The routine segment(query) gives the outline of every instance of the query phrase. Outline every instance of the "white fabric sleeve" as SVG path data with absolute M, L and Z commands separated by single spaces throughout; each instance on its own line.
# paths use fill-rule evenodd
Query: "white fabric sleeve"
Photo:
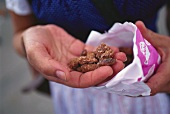
M 19 15 L 24 15 L 22 16 L 30 14 L 32 12 L 31 9 L 31 8 L 27 0 L 6 0 L 6 8 L 14 12 Z

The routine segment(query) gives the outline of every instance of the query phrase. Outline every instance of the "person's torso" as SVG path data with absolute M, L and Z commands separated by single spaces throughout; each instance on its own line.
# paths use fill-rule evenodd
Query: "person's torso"
M 159 9 L 165 4 L 166 0 L 137 0 L 139 1 L 133 0 L 110 0 L 106 1 L 102 0 L 78 0 L 80 1 L 72 0 L 32 0 L 32 8 L 35 15 L 42 23 L 47 24 L 55 24 L 63 28 L 68 32 L 77 38 L 79 38 L 84 41 L 85 41 L 87 36 L 90 32 L 91 30 L 95 30 L 100 32 L 104 32 L 108 30 L 112 25 L 113 23 L 118 22 L 123 22 L 127 21 L 134 22 L 138 20 L 143 20 L 146 25 L 146 26 L 154 31 L 156 31 L 156 16 Z

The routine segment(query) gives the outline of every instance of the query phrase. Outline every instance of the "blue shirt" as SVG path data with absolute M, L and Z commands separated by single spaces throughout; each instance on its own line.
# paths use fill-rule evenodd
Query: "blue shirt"
M 32 0 L 32 8 L 35 15 L 42 23 L 47 24 L 55 24 L 63 28 L 68 32 L 74 36 L 84 41 L 86 40 L 86 38 L 91 30 L 99 31 L 100 32 L 104 32 L 108 30 L 112 25 L 108 25 L 106 18 L 101 15 L 100 11 L 96 8 L 94 3 L 90 0 Z M 138 20 L 142 20 L 150 30 L 156 31 L 156 18 L 158 10 L 166 3 L 166 0 L 113 0 L 113 5 L 115 9 L 111 15 L 113 15 L 118 18 L 117 21 L 118 23 L 121 19 L 121 22 L 127 21 L 134 22 Z M 115 11 L 117 12 L 115 15 Z

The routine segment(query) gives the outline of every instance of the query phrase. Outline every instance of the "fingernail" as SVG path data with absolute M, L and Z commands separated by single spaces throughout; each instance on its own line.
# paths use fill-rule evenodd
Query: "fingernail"
M 60 70 L 56 71 L 56 76 L 60 79 L 64 81 L 66 81 L 66 76 L 64 72 L 62 71 L 58 71 Z
M 125 60 L 124 62 L 128 61 L 127 60 L 127 56 Z

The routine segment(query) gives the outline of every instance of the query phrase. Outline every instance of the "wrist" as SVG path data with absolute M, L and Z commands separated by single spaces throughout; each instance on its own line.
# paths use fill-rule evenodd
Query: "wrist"
M 19 56 L 26 58 L 26 53 L 24 44 L 23 39 L 23 34 L 22 36 L 23 31 L 21 32 L 19 32 L 14 35 L 13 41 L 13 45 L 15 50 Z

